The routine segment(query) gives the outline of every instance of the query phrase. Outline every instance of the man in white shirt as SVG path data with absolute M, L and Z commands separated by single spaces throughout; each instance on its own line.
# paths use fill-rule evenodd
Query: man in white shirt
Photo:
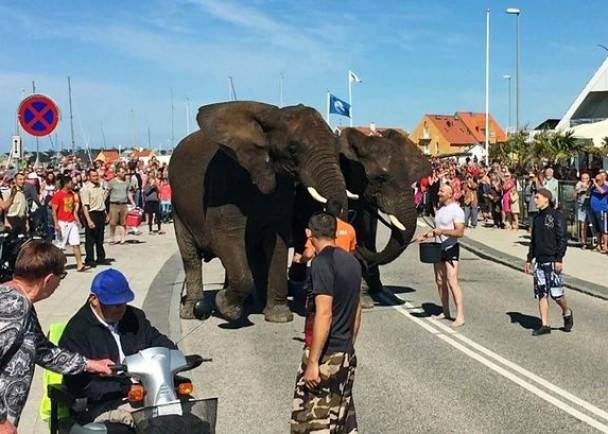
M 451 185 L 442 185 L 439 191 L 439 201 L 442 206 L 436 213 L 435 220 L 436 228 L 418 237 L 417 241 L 420 242 L 435 236 L 435 241 L 442 244 L 442 257 L 439 263 L 434 264 L 434 270 L 436 282 L 442 305 L 443 313 L 435 318 L 439 319 L 450 318 L 448 287 L 452 295 L 456 309 L 456 317 L 451 326 L 455 328 L 463 326 L 465 322 L 463 293 L 458 280 L 459 245 L 458 238 L 464 237 L 465 221 L 464 212 L 454 197 Z
M 553 168 L 549 167 L 544 170 L 544 175 L 543 187 L 551 192 L 553 198 L 552 202 L 555 208 L 559 207 L 558 206 L 559 185 L 559 181 L 554 177 L 554 172 Z

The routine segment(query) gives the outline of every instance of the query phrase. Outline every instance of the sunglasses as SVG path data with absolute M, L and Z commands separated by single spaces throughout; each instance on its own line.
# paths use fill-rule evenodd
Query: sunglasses
M 55 275 L 61 280 L 65 279 L 67 277 L 68 273 L 67 271 L 63 271 L 62 273 L 58 274 Z

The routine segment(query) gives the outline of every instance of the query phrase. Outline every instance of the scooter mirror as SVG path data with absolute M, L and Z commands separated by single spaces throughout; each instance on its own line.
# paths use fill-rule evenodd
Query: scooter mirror
M 188 365 L 187 370 L 193 369 L 196 368 L 202 364 L 204 360 L 200 355 L 189 355 L 185 356 L 186 361 Z

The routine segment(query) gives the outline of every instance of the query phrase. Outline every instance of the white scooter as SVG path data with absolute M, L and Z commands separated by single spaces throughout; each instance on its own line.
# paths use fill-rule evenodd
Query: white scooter
M 192 397 L 193 386 L 190 380 L 176 376 L 178 373 L 193 369 L 210 360 L 197 355 L 184 356 L 181 351 L 160 347 L 146 349 L 126 357 L 121 365 L 117 365 L 112 368 L 116 375 L 125 375 L 131 378 L 134 382 L 130 389 L 128 398 L 132 406 L 137 408 L 132 414 L 135 424 L 135 433 L 169 433 L 186 432 L 196 434 L 215 434 L 218 398 L 198 399 Z M 110 434 L 114 431 L 111 424 L 90 423 L 85 425 L 74 424 L 69 431 L 70 434 Z M 116 426 L 116 432 L 124 432 L 124 427 Z

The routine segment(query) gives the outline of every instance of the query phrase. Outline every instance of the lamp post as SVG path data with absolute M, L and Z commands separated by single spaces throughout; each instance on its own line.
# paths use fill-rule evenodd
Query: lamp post
M 516 8 L 510 8 L 506 9 L 506 14 L 515 15 L 516 17 L 516 73 L 515 77 L 516 85 L 516 131 L 519 131 L 519 108 L 520 104 L 519 99 L 519 73 L 520 53 L 519 18 L 521 13 L 520 9 Z
M 511 75 L 506 74 L 502 77 L 508 81 L 508 124 L 507 131 L 511 131 L 511 121 L 512 123 L 511 114 L 511 79 L 512 79 Z

